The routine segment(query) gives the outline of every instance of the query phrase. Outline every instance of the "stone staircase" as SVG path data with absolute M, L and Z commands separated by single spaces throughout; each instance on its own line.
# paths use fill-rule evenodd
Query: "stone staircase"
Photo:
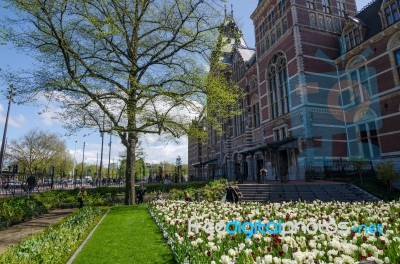
M 298 201 L 299 199 L 303 201 L 309 201 L 320 200 L 324 202 L 335 201 L 345 202 L 366 201 L 379 201 L 379 199 L 365 191 L 354 185 L 345 183 L 339 183 L 319 184 L 313 183 L 307 184 L 306 182 L 301 184 L 289 183 L 283 184 L 274 183 L 268 184 L 238 184 L 239 188 L 243 195 L 242 201 L 269 202 Z

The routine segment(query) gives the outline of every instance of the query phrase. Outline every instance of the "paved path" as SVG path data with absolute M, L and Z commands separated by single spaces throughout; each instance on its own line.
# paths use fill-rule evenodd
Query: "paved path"
M 57 209 L 51 211 L 47 214 L 42 215 L 36 218 L 29 221 L 12 226 L 4 230 L 0 231 L 0 255 L 9 247 L 13 245 L 17 244 L 27 237 L 35 233 L 39 232 L 43 230 L 47 227 L 61 220 L 78 209 Z

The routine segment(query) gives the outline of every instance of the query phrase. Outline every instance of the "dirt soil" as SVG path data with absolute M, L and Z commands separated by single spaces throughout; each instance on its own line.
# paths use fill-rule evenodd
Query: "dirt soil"
M 7 250 L 7 248 L 13 245 L 17 244 L 29 236 L 35 233 L 39 232 L 52 225 L 58 222 L 72 213 L 78 209 L 57 209 L 49 212 L 50 213 L 45 214 L 33 219 L 10 227 L 4 230 L 0 231 L 0 254 Z

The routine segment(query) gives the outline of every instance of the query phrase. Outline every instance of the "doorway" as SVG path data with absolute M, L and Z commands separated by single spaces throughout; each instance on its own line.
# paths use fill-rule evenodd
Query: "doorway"
M 288 154 L 287 150 L 281 150 L 283 151 L 279 151 L 279 173 L 281 181 L 282 182 L 287 182 L 288 176 Z

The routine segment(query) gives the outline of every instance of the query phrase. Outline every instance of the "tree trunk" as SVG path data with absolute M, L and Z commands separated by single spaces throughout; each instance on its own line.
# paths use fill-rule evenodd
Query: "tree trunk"
M 131 205 L 135 204 L 135 155 L 136 145 L 137 139 L 134 133 L 130 132 L 132 133 L 128 133 L 127 151 L 126 168 L 126 179 L 125 200 L 125 204 L 127 205 Z

